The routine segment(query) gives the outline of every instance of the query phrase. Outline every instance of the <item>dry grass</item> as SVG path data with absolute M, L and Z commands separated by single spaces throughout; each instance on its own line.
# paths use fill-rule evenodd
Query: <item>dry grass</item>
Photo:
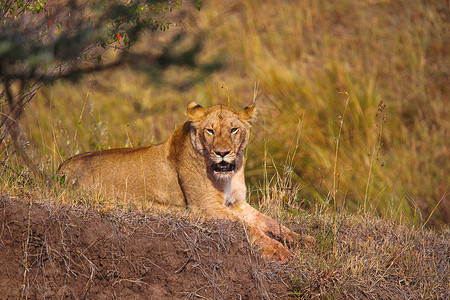
M 312 234 L 319 240 L 316 249 L 302 250 L 293 265 L 297 268 L 299 275 L 293 282 L 294 288 L 300 297 L 329 299 L 334 298 L 369 299 L 445 299 L 448 295 L 449 266 L 448 261 L 450 231 L 447 230 L 437 235 L 435 231 L 416 229 L 409 226 L 403 226 L 391 221 L 371 216 L 363 217 L 341 213 L 338 218 L 328 217 L 312 217 L 310 225 L 312 229 Z M 337 222 L 339 230 L 335 236 L 333 232 Z

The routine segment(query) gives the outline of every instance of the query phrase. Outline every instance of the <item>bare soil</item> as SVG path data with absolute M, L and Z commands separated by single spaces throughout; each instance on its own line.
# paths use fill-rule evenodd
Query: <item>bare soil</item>
M 250 247 L 244 228 L 239 223 L 191 221 L 174 215 L 156 216 L 134 214 L 102 214 L 97 211 L 83 207 L 50 205 L 32 202 L 28 199 L 14 199 L 0 195 L 0 298 L 7 299 L 191 299 L 203 298 L 212 299 L 254 299 L 275 298 L 286 299 L 290 297 L 290 285 L 281 265 L 264 262 Z

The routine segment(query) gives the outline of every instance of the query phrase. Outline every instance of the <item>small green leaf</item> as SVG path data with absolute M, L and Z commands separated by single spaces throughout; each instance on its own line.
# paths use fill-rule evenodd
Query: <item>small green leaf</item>
M 59 181 L 60 184 L 64 184 L 66 182 L 66 178 L 67 178 L 66 174 L 63 174 L 59 180 Z

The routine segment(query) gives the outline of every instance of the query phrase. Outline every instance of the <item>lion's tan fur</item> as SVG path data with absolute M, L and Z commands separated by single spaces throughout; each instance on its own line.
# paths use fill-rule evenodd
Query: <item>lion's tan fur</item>
M 252 237 L 260 247 L 265 258 L 285 262 L 292 256 L 291 252 L 278 241 L 272 239 L 269 235 L 288 242 L 293 242 L 297 235 L 274 220 L 258 212 L 246 202 L 246 188 L 244 178 L 244 155 L 243 151 L 247 144 L 249 131 L 254 115 L 254 104 L 238 112 L 225 105 L 218 105 L 205 109 L 194 102 L 190 102 L 187 107 L 188 120 L 180 125 L 166 142 L 158 145 L 143 147 L 114 149 L 82 154 L 72 157 L 61 165 L 58 172 L 60 176 L 66 173 L 66 180 L 87 189 L 100 190 L 110 197 L 124 197 L 130 199 L 143 198 L 163 204 L 199 209 L 214 217 L 226 219 L 238 219 L 249 225 Z

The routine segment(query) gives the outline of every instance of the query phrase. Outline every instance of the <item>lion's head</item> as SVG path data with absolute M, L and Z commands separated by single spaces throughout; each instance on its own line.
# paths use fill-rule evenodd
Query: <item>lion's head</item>
M 205 158 L 208 170 L 218 178 L 224 179 L 229 178 L 238 170 L 243 166 L 243 150 L 247 145 L 250 126 L 255 114 L 255 107 L 254 103 L 238 112 L 227 106 L 223 105 L 217 105 L 210 108 L 206 109 L 192 101 L 187 106 L 187 114 L 191 123 L 191 140 L 195 149 L 201 153 Z

